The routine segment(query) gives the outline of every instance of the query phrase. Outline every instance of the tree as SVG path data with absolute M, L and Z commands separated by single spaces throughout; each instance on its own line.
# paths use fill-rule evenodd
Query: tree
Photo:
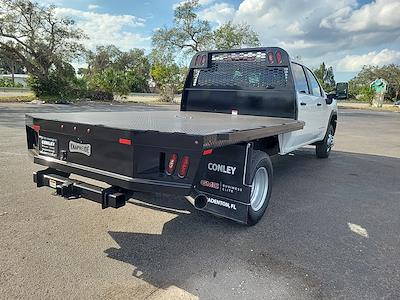
M 98 46 L 95 51 L 88 51 L 87 56 L 87 60 L 88 68 L 80 71 L 89 81 L 95 76 L 102 73 L 106 70 L 111 69 L 117 72 L 121 72 L 125 74 L 130 87 L 129 90 L 133 92 L 148 92 L 149 90 L 148 82 L 150 70 L 150 64 L 147 57 L 146 57 L 143 49 L 135 49 L 125 52 L 120 50 L 112 44 L 107 46 Z
M 113 94 L 117 94 L 120 96 L 128 94 L 130 90 L 129 78 L 125 72 L 115 70 L 112 68 L 107 68 L 101 72 L 97 73 L 93 76 L 89 82 L 89 88 Z
M 5 49 L 0 48 L 0 73 L 12 74 L 11 80 L 13 84 L 15 83 L 14 74 L 16 73 L 21 74 L 25 72 L 25 69 L 21 61 L 16 55 L 16 54 Z
M 54 6 L 42 6 L 27 0 L 0 0 L 0 5 L 2 9 L 0 16 L 0 49 L 4 50 L 16 56 L 26 68 L 29 74 L 34 77 L 37 86 L 42 85 L 43 89 L 35 89 L 39 96 L 55 92 L 58 94 L 54 89 L 46 90 L 55 82 L 53 77 L 59 72 L 55 68 L 62 66 L 67 62 L 77 58 L 84 48 L 79 41 L 85 37 L 81 30 L 74 27 L 74 21 L 68 18 L 56 17 Z
M 95 51 L 90 51 L 92 50 L 87 51 L 86 55 L 87 59 L 86 60 L 88 67 L 86 71 L 85 70 L 86 75 L 92 76 L 97 73 L 100 73 L 108 68 L 112 68 L 118 56 L 120 56 L 122 52 L 116 46 L 112 45 L 108 45 L 106 46 L 97 46 Z
M 325 91 L 328 92 L 334 91 L 336 86 L 336 83 L 334 78 L 334 74 L 332 66 L 328 67 L 330 68 L 325 68 L 327 67 L 323 61 L 319 68 L 314 70 L 314 73 Z
M 249 25 L 245 24 L 241 24 L 235 25 L 231 22 L 227 22 L 227 23 L 216 29 L 213 33 L 213 37 L 215 48 L 220 50 L 239 48 L 243 46 L 259 46 L 260 42 L 257 34 L 251 29 Z
M 157 50 L 153 50 L 149 56 L 152 64 L 150 74 L 156 85 L 160 89 L 161 95 L 161 100 L 168 102 L 173 102 L 174 96 L 178 91 L 182 90 L 184 82 L 187 72 L 187 68 L 180 67 L 176 64 L 171 55 Z
M 257 34 L 251 30 L 250 26 L 245 24 L 235 24 L 229 22 L 214 30 L 213 31 L 208 21 L 199 19 L 197 12 L 200 6 L 199 0 L 188 0 L 178 5 L 174 12 L 174 22 L 173 27 L 169 28 L 165 27 L 156 31 L 153 35 L 152 41 L 155 48 L 164 50 L 170 53 L 182 52 L 187 55 L 191 55 L 197 52 L 214 48 L 223 49 L 239 48 L 245 46 L 258 46 L 259 42 Z
M 212 36 L 211 28 L 209 22 L 204 20 L 200 20 L 197 15 L 196 12 L 200 6 L 198 0 L 190 0 L 182 3 L 183 4 L 178 5 L 174 12 L 174 25 L 171 29 L 163 28 L 156 31 L 153 36 L 153 44 L 159 49 L 165 49 L 175 53 L 178 50 L 187 50 L 188 53 L 198 52 L 209 48 Z
M 400 66 L 393 64 L 389 65 L 379 66 L 363 66 L 362 70 L 349 82 L 349 90 L 353 95 L 357 95 L 360 89 L 364 86 L 369 86 L 375 79 L 384 78 L 388 83 L 388 88 L 385 98 L 396 101 L 399 97 L 400 91 Z

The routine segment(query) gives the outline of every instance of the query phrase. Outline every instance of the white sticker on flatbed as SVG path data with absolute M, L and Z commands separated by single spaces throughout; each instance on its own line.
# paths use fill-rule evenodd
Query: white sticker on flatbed
M 56 188 L 57 184 L 56 180 L 50 179 L 49 182 L 49 187 Z
M 90 156 L 91 154 L 91 145 L 89 144 L 78 143 L 73 141 L 69 141 L 69 151 L 72 152 L 80 153 L 85 155 Z

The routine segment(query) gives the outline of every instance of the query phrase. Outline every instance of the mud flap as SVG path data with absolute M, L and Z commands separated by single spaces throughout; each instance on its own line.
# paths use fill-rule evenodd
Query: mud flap
M 200 195 L 207 197 L 207 204 L 199 209 L 243 223 L 247 223 L 248 213 L 248 207 L 250 204 L 250 199 L 251 187 L 248 183 L 247 169 L 250 162 L 252 147 L 252 143 L 247 144 L 227 146 L 219 149 L 214 149 L 211 154 L 202 157 L 196 177 L 194 185 L 193 197 Z
M 211 194 L 205 193 L 201 193 L 206 196 L 207 200 L 207 205 L 203 208 L 198 209 L 220 216 L 230 219 L 234 220 L 241 223 L 247 223 L 248 213 L 248 205 L 231 199 Z

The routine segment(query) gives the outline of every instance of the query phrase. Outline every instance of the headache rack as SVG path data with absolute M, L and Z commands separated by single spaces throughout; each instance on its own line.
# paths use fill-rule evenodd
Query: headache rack
M 296 98 L 290 64 L 290 58 L 286 51 L 277 47 L 269 47 L 267 48 L 251 48 L 247 49 L 201 52 L 193 57 L 183 93 L 181 105 L 181 110 L 229 113 L 236 110 L 241 114 L 288 118 L 297 119 Z

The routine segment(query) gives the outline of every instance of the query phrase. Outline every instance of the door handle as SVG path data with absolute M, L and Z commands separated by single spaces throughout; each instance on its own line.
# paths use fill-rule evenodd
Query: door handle
M 299 104 L 302 106 L 306 106 L 306 103 L 302 102 Z
M 317 106 L 321 106 L 322 104 L 321 103 L 317 103 Z

